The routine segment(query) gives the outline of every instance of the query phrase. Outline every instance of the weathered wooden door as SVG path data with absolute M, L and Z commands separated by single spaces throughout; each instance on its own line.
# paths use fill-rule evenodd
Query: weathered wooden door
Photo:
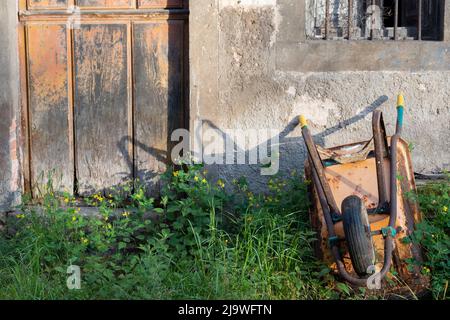
M 46 180 L 51 171 L 56 187 L 83 195 L 111 188 L 135 177 L 144 180 L 152 189 L 158 189 L 157 175 L 163 171 L 169 158 L 170 134 L 172 130 L 185 125 L 187 98 L 187 35 L 188 0 L 19 0 L 21 64 L 22 68 L 22 89 L 24 174 L 25 190 L 36 193 L 37 187 Z

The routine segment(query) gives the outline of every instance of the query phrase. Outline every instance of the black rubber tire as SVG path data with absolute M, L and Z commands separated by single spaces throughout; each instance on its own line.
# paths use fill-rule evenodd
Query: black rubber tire
M 375 263 L 375 254 L 367 211 L 362 200 L 357 196 L 353 195 L 344 199 L 342 203 L 342 217 L 345 236 L 349 251 L 350 256 L 354 270 L 360 276 L 367 276 L 368 266 L 373 266 Z

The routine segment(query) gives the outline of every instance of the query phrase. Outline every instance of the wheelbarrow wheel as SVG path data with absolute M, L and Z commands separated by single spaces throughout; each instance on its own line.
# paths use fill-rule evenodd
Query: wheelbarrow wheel
M 345 236 L 354 271 L 360 276 L 367 276 L 369 266 L 373 266 L 375 262 L 375 254 L 368 215 L 363 202 L 359 197 L 353 195 L 344 199 L 342 203 L 343 225 Z

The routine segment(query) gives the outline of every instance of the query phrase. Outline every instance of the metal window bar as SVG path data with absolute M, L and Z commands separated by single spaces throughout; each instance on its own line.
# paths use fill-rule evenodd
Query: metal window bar
M 417 8 L 418 6 L 417 12 L 418 16 L 417 29 L 417 40 L 422 40 L 422 11 L 423 0 L 418 0 L 418 3 Z
M 329 9 L 330 11 L 330 0 L 326 0 L 325 9 L 325 39 L 328 40 L 329 38 L 329 30 L 330 14 Z
M 353 5 L 353 0 L 348 0 L 348 40 L 351 40 L 352 27 L 352 23 Z
M 394 21 L 394 40 L 398 40 L 398 19 L 399 5 L 399 1 L 397 0 L 395 0 Z
M 370 34 L 371 40 L 374 40 L 374 29 L 373 24 L 375 23 L 374 20 L 375 20 L 374 17 L 375 12 L 373 11 L 374 9 L 375 4 L 375 0 L 372 0 L 371 3 L 372 8 L 371 23 L 371 29 Z
M 417 40 L 422 40 L 422 22 L 423 0 L 417 0 Z M 352 35 L 352 31 L 353 27 L 352 25 L 353 21 L 352 17 L 354 5 L 354 0 L 348 0 L 348 4 L 347 39 L 351 41 Z M 330 0 L 325 0 L 325 30 L 323 38 L 327 40 L 330 38 Z M 399 40 L 399 35 L 399 0 L 395 0 L 394 5 L 394 28 L 393 40 Z M 370 31 L 370 37 L 373 41 L 375 35 L 373 27 Z M 376 5 L 377 0 L 370 0 L 365 3 L 369 2 L 372 6 Z M 379 0 L 382 10 L 384 10 L 384 0 Z M 373 19 L 373 17 L 370 18 Z

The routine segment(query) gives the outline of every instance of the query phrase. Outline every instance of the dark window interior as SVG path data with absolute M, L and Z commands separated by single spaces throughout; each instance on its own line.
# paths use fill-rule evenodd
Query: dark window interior
M 442 40 L 443 35 L 444 5 L 446 1 L 442 0 L 422 0 L 422 40 Z M 417 37 L 418 16 L 419 1 L 415 0 L 399 0 L 399 7 L 398 26 L 401 27 L 408 28 L 409 34 L 413 36 Z M 395 0 L 382 0 L 383 20 L 383 25 L 387 28 L 393 28 L 395 19 Z

